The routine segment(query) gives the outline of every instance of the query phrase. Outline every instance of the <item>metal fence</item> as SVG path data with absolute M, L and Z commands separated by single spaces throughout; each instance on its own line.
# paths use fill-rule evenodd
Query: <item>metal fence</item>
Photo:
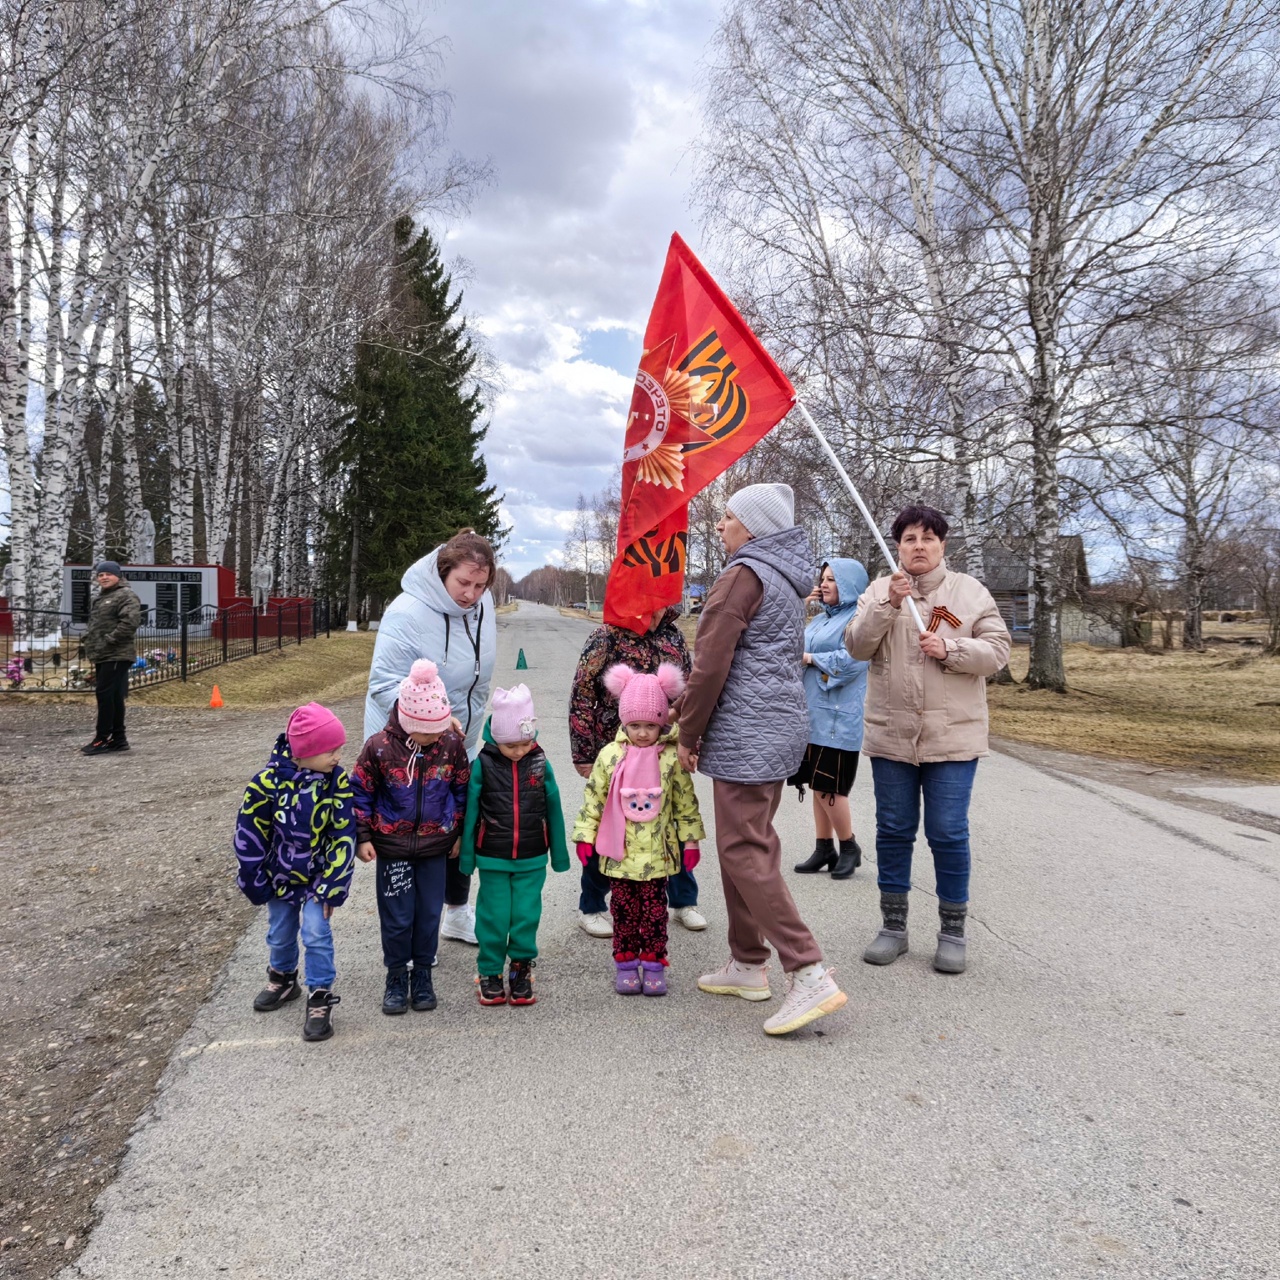
M 330 633 L 331 615 L 329 601 L 299 601 L 270 606 L 262 612 L 245 605 L 223 608 L 205 606 L 182 614 L 149 615 L 133 638 L 139 656 L 130 672 L 130 688 L 188 679 L 192 674 L 260 653 L 302 643 Z M 84 654 L 83 637 L 87 625 L 65 612 L 28 610 L 0 614 L 0 692 L 80 692 L 94 689 L 93 665 Z

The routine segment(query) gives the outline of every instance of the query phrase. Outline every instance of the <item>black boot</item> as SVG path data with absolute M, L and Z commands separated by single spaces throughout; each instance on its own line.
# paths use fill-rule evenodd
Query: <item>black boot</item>
M 273 1011 L 283 1004 L 298 998 L 301 993 L 301 988 L 297 980 L 297 970 L 286 972 L 277 971 L 269 966 L 267 970 L 268 984 L 254 999 L 253 1008 L 257 1011 Z
M 508 976 L 511 1005 L 528 1005 L 537 1002 L 533 992 L 531 972 L 535 962 L 528 960 L 512 960 Z
M 104 753 L 111 749 L 108 740 L 95 738 L 94 740 L 80 749 L 81 753 L 87 756 L 95 755 Z
M 382 1008 L 382 1012 L 387 1015 L 397 1015 L 404 1014 L 408 1007 L 409 974 L 407 967 L 388 968 Z
M 852 878 L 857 867 L 861 865 L 861 850 L 855 838 L 846 839 L 839 842 L 839 854 L 836 864 L 831 873 L 831 878 L 839 880 Z
M 416 965 L 413 970 L 411 987 L 412 991 L 411 1004 L 414 1011 L 429 1011 L 437 1008 L 437 998 L 433 989 L 431 969 L 429 965 L 420 967 Z
M 820 838 L 816 840 L 814 852 L 805 861 L 795 865 L 793 869 L 798 873 L 814 873 L 827 870 L 836 864 L 837 858 L 834 839 L 828 838 Z
M 326 1040 L 335 1034 L 331 1023 L 331 1009 L 340 1002 L 341 997 L 324 988 L 317 988 L 309 993 L 302 1037 L 307 1041 L 319 1041 Z
M 126 752 L 130 750 L 130 745 L 123 734 L 108 740 L 107 750 L 113 752 Z

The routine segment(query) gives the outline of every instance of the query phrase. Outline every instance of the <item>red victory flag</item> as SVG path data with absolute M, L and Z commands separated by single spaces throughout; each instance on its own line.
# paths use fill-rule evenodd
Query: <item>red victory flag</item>
M 681 600 L 686 560 L 689 500 L 736 462 L 787 414 L 796 400 L 791 384 L 735 308 L 677 233 L 673 235 L 645 337 L 645 344 L 633 392 L 624 445 L 618 552 L 606 586 L 604 621 L 643 634 L 654 611 Z

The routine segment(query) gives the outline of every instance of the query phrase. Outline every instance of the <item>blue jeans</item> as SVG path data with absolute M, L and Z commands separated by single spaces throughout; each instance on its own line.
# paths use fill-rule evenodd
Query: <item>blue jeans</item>
M 384 962 L 388 969 L 406 968 L 411 960 L 416 968 L 429 969 L 436 954 L 441 917 L 445 903 L 447 856 L 440 855 L 419 859 L 388 860 L 379 856 L 376 863 L 376 884 Z
M 608 913 L 609 909 L 606 900 L 615 882 L 598 870 L 596 857 L 591 857 L 581 873 L 579 910 L 585 914 Z M 675 909 L 696 905 L 698 900 L 698 888 L 693 873 L 683 869 L 667 879 L 667 897 L 670 908 Z
M 299 931 L 305 952 L 305 984 L 313 990 L 332 987 L 336 979 L 333 937 L 329 920 L 325 919 L 323 905 L 310 897 L 303 904 L 280 898 L 272 898 L 268 903 L 268 923 L 267 940 L 270 966 L 280 972 L 296 972 L 299 960 Z
M 933 855 L 937 894 L 942 901 L 960 904 L 968 902 L 970 866 L 968 810 L 978 760 L 933 762 L 915 765 L 873 756 L 871 760 L 876 806 L 876 844 L 880 892 L 908 894 L 911 884 L 912 853 L 919 824 L 921 801 L 923 795 L 925 835 Z

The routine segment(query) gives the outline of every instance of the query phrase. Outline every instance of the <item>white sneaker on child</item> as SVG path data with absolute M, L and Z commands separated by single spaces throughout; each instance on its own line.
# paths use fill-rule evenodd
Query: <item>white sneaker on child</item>
M 446 906 L 440 933 L 443 938 L 452 939 L 473 945 L 479 945 L 475 930 L 475 908 L 468 903 L 461 906 Z

